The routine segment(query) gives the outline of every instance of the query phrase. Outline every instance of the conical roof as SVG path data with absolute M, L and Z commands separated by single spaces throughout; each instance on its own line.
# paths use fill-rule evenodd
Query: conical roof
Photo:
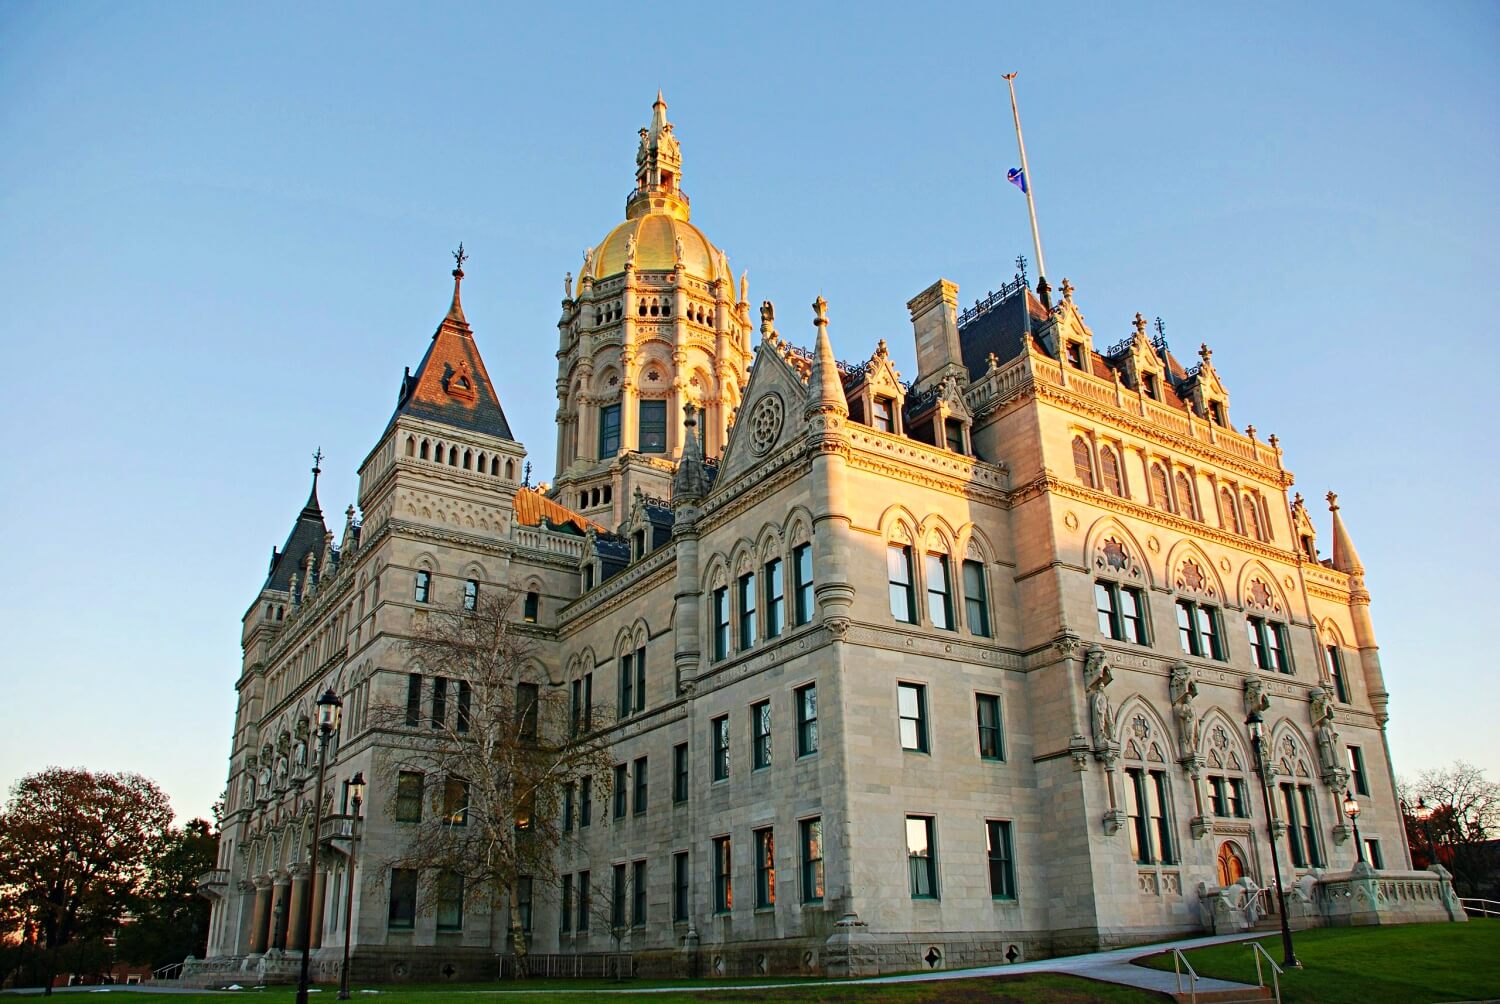
M 1365 572 L 1362 563 L 1340 515 L 1336 494 L 1330 491 L 1327 497 L 1332 517 L 1332 551 L 1331 564 L 1334 569 L 1352 575 L 1361 575 Z
M 317 495 L 317 483 L 320 467 L 315 465 L 312 470 L 313 480 L 308 500 L 296 519 L 282 547 L 273 551 L 267 578 L 262 590 L 290 590 L 292 576 L 301 572 L 308 554 L 321 555 L 327 531 Z

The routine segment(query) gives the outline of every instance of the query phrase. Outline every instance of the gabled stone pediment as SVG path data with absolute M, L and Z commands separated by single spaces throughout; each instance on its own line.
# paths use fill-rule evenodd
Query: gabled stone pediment
M 781 347 L 781 343 L 767 339 L 758 346 L 742 401 L 732 426 L 711 496 L 716 496 L 728 490 L 739 479 L 788 442 L 801 437 L 805 429 L 803 410 L 807 390 L 804 377 L 795 364 L 799 350 Z

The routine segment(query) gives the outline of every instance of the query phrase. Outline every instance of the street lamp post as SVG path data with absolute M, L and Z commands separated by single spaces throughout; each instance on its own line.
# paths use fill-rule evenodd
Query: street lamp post
M 326 777 L 327 747 L 332 734 L 339 728 L 342 702 L 330 687 L 317 701 L 318 719 L 319 763 L 317 787 L 314 796 L 313 839 L 310 855 L 309 880 L 301 917 L 302 922 L 301 941 L 303 947 L 296 1004 L 308 1004 L 312 909 L 311 896 L 316 883 L 320 838 L 322 795 Z
M 1356 847 L 1357 859 L 1359 863 L 1365 863 L 1364 853 L 1357 822 L 1361 809 L 1359 802 L 1355 799 L 1350 791 L 1346 789 L 1346 794 L 1343 801 L 1343 810 L 1353 826 L 1353 837 Z
M 357 827 L 365 788 L 365 782 L 362 772 L 357 772 L 349 782 L 349 793 L 352 803 L 351 838 L 349 857 L 347 865 L 347 881 L 348 885 L 344 923 L 344 939 L 340 986 L 338 1000 L 350 1000 L 349 983 L 349 965 L 355 873 L 355 857 L 358 839 Z
M 1429 867 L 1439 863 L 1433 838 L 1430 821 L 1435 809 L 1426 805 L 1424 797 L 1419 797 L 1416 806 L 1410 809 L 1411 816 L 1421 822 L 1427 843 L 1429 862 Z
M 1295 957 L 1276 845 L 1276 839 L 1265 757 L 1263 753 L 1264 725 L 1259 710 L 1252 710 L 1246 720 L 1255 755 L 1255 764 L 1261 783 L 1277 898 L 1283 946 L 1283 966 L 1289 968 L 1300 968 L 1301 964 Z

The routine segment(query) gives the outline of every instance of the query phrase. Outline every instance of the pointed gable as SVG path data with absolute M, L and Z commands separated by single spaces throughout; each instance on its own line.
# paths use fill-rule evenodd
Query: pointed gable
M 320 469 L 314 466 L 312 488 L 307 501 L 294 523 L 281 549 L 274 549 L 263 590 L 290 591 L 294 574 L 300 575 L 309 553 L 321 561 L 327 533 L 317 494 L 317 479 Z

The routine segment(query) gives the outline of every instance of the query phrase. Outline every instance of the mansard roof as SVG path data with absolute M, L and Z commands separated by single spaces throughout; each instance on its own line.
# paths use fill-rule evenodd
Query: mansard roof
M 960 316 L 959 323 L 960 347 L 962 360 L 972 380 L 979 380 L 988 369 L 988 358 L 992 353 L 1001 364 L 1017 357 L 1023 352 L 1025 334 L 1049 318 L 1048 311 L 1035 294 L 1023 286 L 1007 295 L 1004 286 L 997 300 L 992 293 L 990 301 L 985 301 Z

